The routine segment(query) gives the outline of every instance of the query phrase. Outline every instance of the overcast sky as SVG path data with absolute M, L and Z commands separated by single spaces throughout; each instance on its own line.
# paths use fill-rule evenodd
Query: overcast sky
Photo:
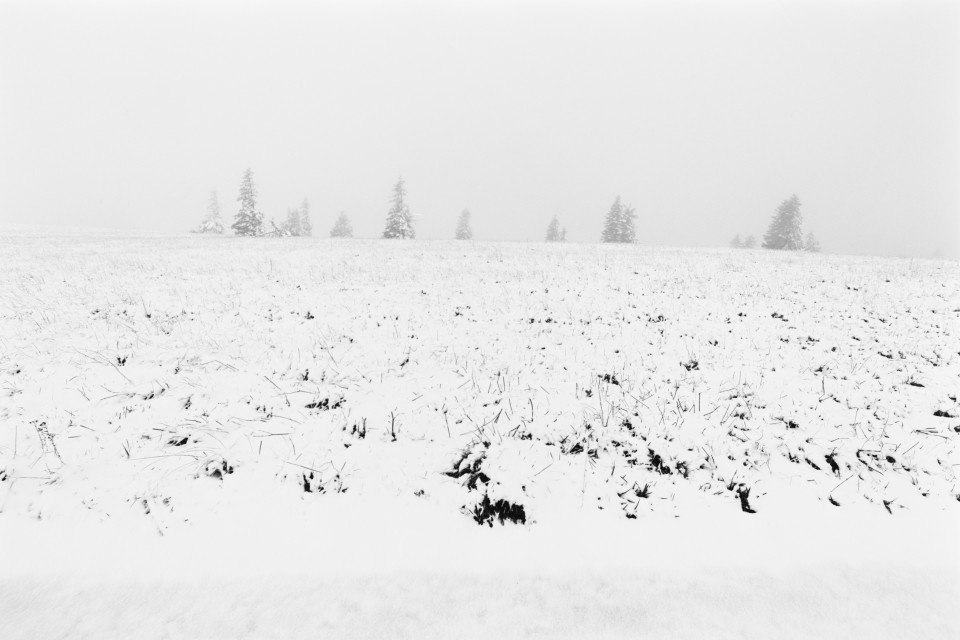
M 358 236 L 381 233 L 392 184 L 403 175 L 421 238 L 450 238 L 460 210 L 470 208 L 477 239 L 541 240 L 550 217 L 558 214 L 572 241 L 598 241 L 603 216 L 617 194 L 637 208 L 640 242 L 685 245 L 723 245 L 736 233 L 762 235 L 772 211 L 794 192 L 800 196 L 805 222 L 829 252 L 960 256 L 960 53 L 957 3 L 752 3 L 478 2 L 224 3 L 0 2 L 0 221 L 181 231 L 196 225 L 204 215 L 209 190 L 218 190 L 225 216 L 233 216 L 242 171 L 252 167 L 265 215 L 281 220 L 287 207 L 310 198 L 316 232 L 325 236 L 341 209 L 351 216 Z

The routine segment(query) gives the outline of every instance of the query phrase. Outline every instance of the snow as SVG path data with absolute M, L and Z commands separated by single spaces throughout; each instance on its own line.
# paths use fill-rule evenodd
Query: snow
M 12 231 L 0 240 L 0 602 L 0 633 L 5 637 L 484 637 L 639 637 L 958 637 L 960 625 L 952 609 L 960 593 L 958 450 L 960 373 L 960 267 L 959 263 L 739 250 L 696 250 L 595 245 L 140 236 Z M 499 522 L 496 504 L 522 510 L 525 523 Z

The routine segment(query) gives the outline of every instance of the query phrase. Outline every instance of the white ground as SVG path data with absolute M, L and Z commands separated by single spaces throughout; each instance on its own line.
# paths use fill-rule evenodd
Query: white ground
M 960 494 L 960 266 L 955 262 L 591 246 L 209 238 L 134 238 L 18 233 L 0 239 L 0 631 L 3 637 L 533 637 L 958 637 Z M 477 526 L 473 516 L 486 503 L 522 506 L 526 522 Z

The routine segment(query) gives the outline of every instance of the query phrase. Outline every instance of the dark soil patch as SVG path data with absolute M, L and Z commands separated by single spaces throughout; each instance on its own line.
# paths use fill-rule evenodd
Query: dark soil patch
M 476 522 L 481 525 L 486 524 L 493 528 L 494 522 L 499 521 L 500 524 L 505 524 L 507 521 L 518 524 L 525 524 L 527 517 L 525 512 L 525 508 L 521 505 L 512 503 L 502 499 L 491 501 L 489 495 L 485 494 L 481 502 L 473 508 L 473 517 Z

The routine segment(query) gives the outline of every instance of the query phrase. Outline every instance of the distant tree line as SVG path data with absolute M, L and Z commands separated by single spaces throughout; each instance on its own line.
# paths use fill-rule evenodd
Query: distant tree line
M 751 249 L 756 247 L 756 239 L 754 235 L 749 235 L 743 240 L 738 233 L 730 242 L 730 246 L 734 248 L 744 248 Z
M 299 206 L 288 208 L 286 218 L 279 223 L 271 220 L 269 229 L 265 228 L 263 213 L 256 208 L 257 193 L 252 171 L 249 167 L 243 174 L 237 199 L 239 206 L 230 227 L 237 236 L 259 237 L 278 236 L 313 236 L 309 202 L 305 197 Z M 768 249 L 819 252 L 821 246 L 812 232 L 803 235 L 800 199 L 795 194 L 782 202 L 775 212 L 764 235 L 762 247 Z M 407 201 L 407 191 L 404 179 L 400 176 L 394 186 L 381 237 L 385 239 L 416 239 L 415 218 Z M 618 194 L 604 217 L 600 238 L 603 243 L 633 243 L 637 242 L 636 223 L 637 214 L 632 205 L 624 204 Z M 194 233 L 223 234 L 225 229 L 217 192 L 212 190 L 209 197 L 206 216 Z M 458 240 L 473 240 L 472 215 L 467 208 L 460 213 L 454 232 L 454 238 Z M 342 211 L 328 234 L 334 238 L 353 238 L 353 228 L 348 216 Z M 566 242 L 567 229 L 561 226 L 558 216 L 554 215 L 549 222 L 545 237 L 546 242 Z M 751 234 L 742 239 L 739 233 L 730 242 L 731 247 L 751 249 L 756 247 L 757 239 Z
M 288 208 L 285 219 L 278 224 L 275 220 L 270 220 L 270 229 L 265 228 L 264 215 L 257 207 L 257 190 L 254 183 L 252 170 L 248 168 L 243 174 L 237 200 L 239 206 L 231 227 L 236 236 L 256 237 L 313 236 L 309 199 L 304 198 L 299 206 Z M 205 218 L 194 232 L 201 233 L 223 234 L 225 230 L 217 192 L 211 191 Z M 352 237 L 352 228 L 348 218 L 342 213 L 331 232 L 332 237 Z
M 286 218 L 279 223 L 271 219 L 268 229 L 264 221 L 264 215 L 257 207 L 257 190 L 254 183 L 252 170 L 248 168 L 243 174 L 237 199 L 239 206 L 230 227 L 236 236 L 257 237 L 313 236 L 309 201 L 305 198 L 298 207 L 288 208 Z M 416 239 L 415 218 L 407 201 L 407 192 L 405 180 L 401 176 L 395 184 L 381 237 L 385 239 Z M 634 207 L 622 204 L 618 195 L 606 215 L 601 240 L 605 242 L 631 243 L 636 241 L 635 221 L 636 216 Z M 194 232 L 199 233 L 222 234 L 227 230 L 222 217 L 217 191 L 212 191 L 208 202 L 207 215 Z M 473 240 L 472 215 L 468 208 L 460 213 L 454 232 L 454 238 L 458 240 Z M 334 238 L 353 238 L 353 228 L 348 216 L 342 211 L 328 234 Z M 545 240 L 549 242 L 566 242 L 567 229 L 561 225 L 557 216 L 553 216 L 548 225 Z

